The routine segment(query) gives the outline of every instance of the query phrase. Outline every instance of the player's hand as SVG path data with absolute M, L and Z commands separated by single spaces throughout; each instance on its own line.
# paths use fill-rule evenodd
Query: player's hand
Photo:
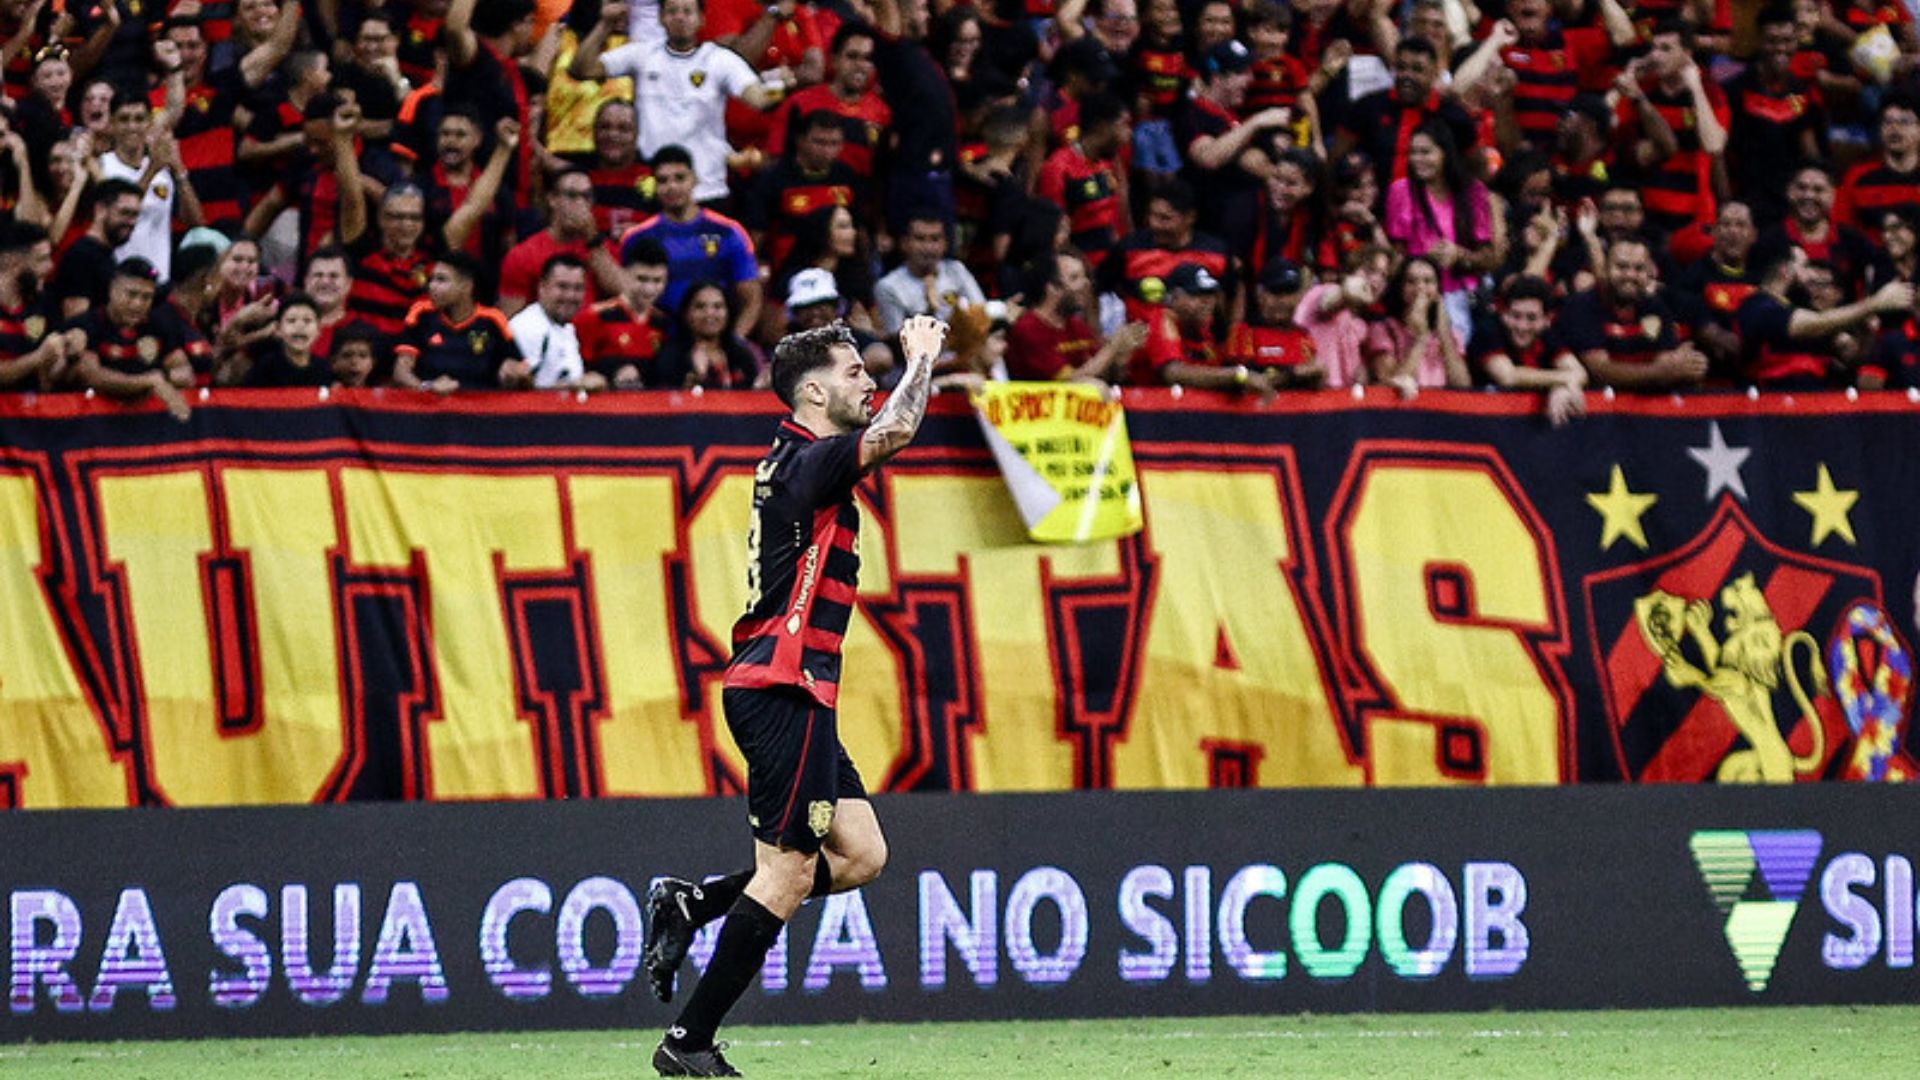
M 459 389 L 459 382 L 451 376 L 442 375 L 428 383 L 424 384 L 423 388 L 435 394 L 443 396 L 451 395 Z
M 362 115 L 359 105 L 354 100 L 345 100 L 337 107 L 332 118 L 334 135 L 350 137 L 354 135 Z
M 517 150 L 522 132 L 521 126 L 517 119 L 509 116 L 501 118 L 496 125 L 494 131 L 499 146 L 509 151 Z
M 613 31 L 624 31 L 628 24 L 628 6 L 619 0 L 611 0 L 602 4 L 599 21 Z
M 900 331 L 900 340 L 903 352 L 909 362 L 931 362 L 939 356 L 948 328 L 946 323 L 929 315 L 917 315 L 908 319 Z
M 1146 343 L 1149 333 L 1149 327 L 1142 321 L 1133 321 L 1125 324 L 1114 334 L 1114 339 L 1118 346 L 1116 356 L 1123 359 L 1129 357 Z
M 1324 49 L 1320 70 L 1329 78 L 1337 76 L 1350 60 L 1353 52 L 1351 43 L 1343 38 L 1334 41 Z
M 1709 365 L 1707 356 L 1691 346 L 1684 346 L 1668 358 L 1666 365 L 1669 374 L 1679 381 L 1687 383 L 1699 382 L 1706 375 Z
M 1519 40 L 1517 29 L 1510 19 L 1501 19 L 1495 23 L 1489 36 L 1497 49 L 1504 48 L 1513 44 Z
M 181 422 L 186 422 L 191 417 L 191 408 L 179 389 L 163 378 L 156 381 L 152 391 L 155 397 L 163 403 L 171 416 Z
M 1247 123 L 1254 128 L 1285 127 L 1292 123 L 1292 109 L 1282 106 L 1277 106 L 1261 110 L 1248 119 Z

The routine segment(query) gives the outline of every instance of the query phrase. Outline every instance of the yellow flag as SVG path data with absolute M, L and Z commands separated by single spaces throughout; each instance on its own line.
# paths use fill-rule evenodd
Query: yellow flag
M 1141 503 L 1123 409 L 1096 385 L 1064 383 L 990 383 L 973 399 L 981 427 L 1032 539 L 1043 542 L 1085 542 L 1129 535 L 1143 528 Z

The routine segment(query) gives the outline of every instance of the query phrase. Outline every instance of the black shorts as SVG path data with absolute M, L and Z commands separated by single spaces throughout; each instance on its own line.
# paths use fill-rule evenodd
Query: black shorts
M 868 797 L 859 773 L 838 738 L 836 713 L 797 690 L 727 688 L 723 693 L 723 707 L 728 726 L 748 765 L 749 822 L 755 838 L 768 844 L 809 853 L 818 852 L 831 825 L 838 799 Z

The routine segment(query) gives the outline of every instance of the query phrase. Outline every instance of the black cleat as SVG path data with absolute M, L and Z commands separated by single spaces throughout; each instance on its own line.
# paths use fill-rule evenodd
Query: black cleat
M 738 1077 L 743 1075 L 726 1061 L 721 1052 L 725 1044 L 717 1044 L 705 1050 L 689 1050 L 672 1047 L 664 1039 L 653 1054 L 653 1065 L 661 1077 Z
M 676 973 L 686 957 L 697 929 L 688 910 L 688 898 L 700 896 L 700 887 L 684 879 L 664 878 L 650 887 L 646 903 L 646 932 L 643 949 L 643 959 L 654 994 L 663 1003 L 672 1001 Z M 678 1075 L 731 1075 L 726 1073 Z

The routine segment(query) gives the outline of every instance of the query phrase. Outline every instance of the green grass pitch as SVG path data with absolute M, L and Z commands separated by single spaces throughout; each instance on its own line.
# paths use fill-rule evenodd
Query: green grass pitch
M 1109 1077 L 1375 1078 L 1700 1077 L 1911 1077 L 1911 1041 L 1920 1006 L 1363 1016 L 1298 1016 L 922 1025 L 862 1025 L 733 1029 L 729 1057 L 747 1076 L 801 1080 L 856 1077 L 1104 1080 Z M 0 1046 L 0 1077 L 103 1080 L 588 1080 L 652 1076 L 647 1060 L 657 1035 L 649 1030 L 586 1032 Z

